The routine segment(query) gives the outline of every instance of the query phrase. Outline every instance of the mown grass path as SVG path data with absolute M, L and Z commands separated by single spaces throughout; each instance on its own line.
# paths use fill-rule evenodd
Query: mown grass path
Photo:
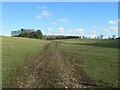
M 82 69 L 81 69 L 80 65 L 78 65 L 74 62 L 74 58 L 70 57 L 65 57 L 64 54 L 65 54 L 64 51 L 63 51 L 59 49 L 59 44 L 57 42 L 53 42 L 49 44 L 44 48 L 44 49 L 42 53 L 36 58 L 34 63 L 29 66 L 29 68 L 23 67 L 25 68 L 23 72 L 17 76 L 17 78 L 13 81 L 11 81 L 11 87 L 24 88 L 82 88 L 93 87 L 90 85 L 85 85 L 79 83 L 91 83 L 91 81 L 87 74 L 86 75 Z

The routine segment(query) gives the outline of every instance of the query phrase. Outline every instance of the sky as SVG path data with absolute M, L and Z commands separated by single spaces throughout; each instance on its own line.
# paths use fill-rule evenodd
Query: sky
M 102 34 L 106 37 L 114 35 L 118 36 L 118 3 L 116 2 L 3 2 L 2 5 L 2 25 L 0 25 L 0 29 L 2 29 L 2 33 L 0 33 L 1 34 L 6 36 L 10 36 L 11 35 L 11 31 L 18 30 L 22 29 L 20 28 L 31 29 L 36 29 L 34 30 L 40 29 L 44 35 L 74 35 L 92 37 L 96 37 Z
M 0 0 L 3 2 L 119 2 L 119 0 Z

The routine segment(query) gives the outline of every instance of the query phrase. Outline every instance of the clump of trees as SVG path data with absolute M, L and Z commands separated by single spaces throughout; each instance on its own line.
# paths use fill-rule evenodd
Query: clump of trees
M 41 30 L 38 29 L 36 32 L 34 29 L 20 29 L 22 30 L 12 31 L 11 34 L 12 36 L 17 37 L 22 37 L 31 38 L 42 39 L 43 36 Z

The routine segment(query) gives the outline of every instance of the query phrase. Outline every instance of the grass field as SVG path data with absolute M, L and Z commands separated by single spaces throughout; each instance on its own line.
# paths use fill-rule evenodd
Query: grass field
M 28 64 L 32 64 L 32 63 L 34 59 L 37 55 L 39 53 L 44 49 L 42 48 L 50 42 L 48 41 L 38 40 L 36 39 L 32 39 L 12 37 L 2 37 L 2 63 L 3 61 L 2 65 L 3 73 L 2 71 L 3 76 L 2 81 L 3 87 L 5 86 L 10 87 L 8 86 L 10 83 L 10 79 L 14 77 L 21 71 L 19 70 L 25 69 L 22 67 Z
M 102 40 L 76 39 L 69 39 L 49 41 L 32 39 L 20 38 L 6 37 L 2 37 L 2 46 L 3 44 L 2 53 L 3 77 L 3 87 L 9 87 L 9 86 L 11 79 L 14 80 L 14 79 L 10 77 L 14 77 L 14 78 L 20 73 L 22 69 L 24 69 L 26 65 L 32 65 L 38 54 L 40 54 L 48 43 L 52 42 L 52 43 L 48 48 L 43 56 L 45 61 L 42 65 L 44 66 L 44 64 L 45 64 L 47 70 L 48 75 L 51 75 L 53 70 L 56 75 L 57 78 L 57 72 L 55 68 L 58 68 L 59 71 L 60 66 L 63 66 L 65 59 L 72 57 L 72 58 L 72 60 L 84 70 L 96 84 L 102 86 L 107 87 L 118 87 L 118 41 L 116 40 Z M 64 68 L 66 71 L 67 72 L 69 68 L 73 68 L 69 65 L 67 63 L 66 67 L 64 64 Z M 54 62 L 58 57 L 59 61 Z M 60 52 L 58 51 L 62 51 L 62 53 Z M 70 61 L 71 59 L 67 59 Z M 46 59 L 48 58 L 49 60 Z M 61 59 L 64 58 L 63 60 Z M 54 59 L 53 61 L 51 60 Z M 63 63 L 63 64 L 59 64 L 62 63 Z M 67 65 L 69 66 L 68 68 Z M 47 68 L 48 67 L 49 65 L 49 68 Z M 49 74 L 48 72 L 49 70 Z
M 0 36 L 0 89 L 2 89 L 2 38 Z
M 118 40 L 93 40 L 85 39 L 87 40 L 74 39 L 71 39 L 67 40 L 58 40 L 56 41 L 61 42 L 60 45 L 60 49 L 63 49 L 65 53 L 69 56 L 74 56 L 76 61 L 76 63 L 82 64 L 82 66 L 86 73 L 94 80 L 95 80 L 96 84 L 99 85 L 111 87 L 118 87 Z

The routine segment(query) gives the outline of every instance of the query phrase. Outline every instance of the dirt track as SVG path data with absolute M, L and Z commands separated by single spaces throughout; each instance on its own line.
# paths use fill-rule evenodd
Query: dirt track
M 83 88 L 92 87 L 88 85 L 79 84 L 82 83 L 87 83 L 91 82 L 89 78 L 83 71 L 79 65 L 78 65 L 74 62 L 74 58 L 70 57 L 65 57 L 64 55 L 65 53 L 63 51 L 58 48 L 59 47 L 57 43 L 49 43 L 44 49 L 41 55 L 39 55 L 35 61 L 36 62 L 31 65 L 30 65 L 29 69 L 25 69 L 23 72 L 23 74 L 19 75 L 14 83 L 12 83 L 11 87 L 24 88 Z

